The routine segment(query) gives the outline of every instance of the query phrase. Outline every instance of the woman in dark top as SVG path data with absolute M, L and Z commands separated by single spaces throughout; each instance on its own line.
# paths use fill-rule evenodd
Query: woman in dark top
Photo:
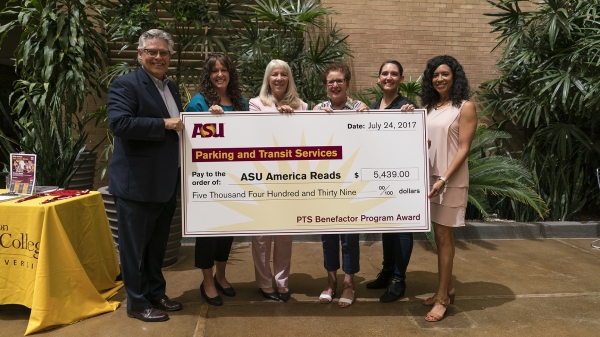
M 366 284 L 367 289 L 380 289 L 387 288 L 386 292 L 380 297 L 380 302 L 391 302 L 396 301 L 404 296 L 406 287 L 406 272 L 409 262 L 413 246 L 413 233 L 382 233 L 383 259 L 383 268 L 375 280 Z M 395 60 L 388 60 L 383 63 L 380 68 L 378 78 L 378 82 L 383 90 L 384 94 L 383 98 L 371 104 L 370 109 L 374 110 L 393 109 L 398 109 L 405 110 L 414 104 L 398 93 L 398 87 L 404 78 L 402 75 L 403 69 L 400 63 Z

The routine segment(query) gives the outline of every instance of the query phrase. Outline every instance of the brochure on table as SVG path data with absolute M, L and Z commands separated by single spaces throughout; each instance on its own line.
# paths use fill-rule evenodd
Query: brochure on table
M 37 158 L 35 154 L 18 154 L 10 153 L 10 160 L 11 165 L 10 176 L 10 180 L 8 186 L 8 192 L 0 195 L 0 202 L 11 199 L 20 197 L 26 195 L 32 195 L 35 191 L 36 165 L 36 160 Z

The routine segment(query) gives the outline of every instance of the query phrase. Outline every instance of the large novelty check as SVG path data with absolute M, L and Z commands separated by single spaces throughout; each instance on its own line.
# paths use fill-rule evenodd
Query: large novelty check
M 185 128 L 181 135 L 183 236 L 198 236 L 296 234 L 428 231 L 430 226 L 429 216 L 426 117 L 425 110 L 417 110 L 413 113 L 400 113 L 397 109 L 366 113 L 346 112 L 297 112 L 293 114 L 236 112 L 219 115 L 204 113 L 181 113 Z

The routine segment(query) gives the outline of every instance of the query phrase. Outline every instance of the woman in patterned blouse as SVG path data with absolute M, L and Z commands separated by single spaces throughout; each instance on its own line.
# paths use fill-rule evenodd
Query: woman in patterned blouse
M 340 242 L 341 240 L 342 260 L 342 269 L 345 273 L 342 292 L 338 303 L 340 307 L 344 308 L 350 306 L 353 302 L 355 298 L 354 285 L 354 274 L 360 271 L 359 262 L 359 234 L 323 234 L 322 239 L 324 258 L 324 266 L 328 274 L 328 284 L 319 297 L 320 303 L 327 304 L 331 302 L 336 291 L 337 285 L 337 271 L 340 267 Z M 351 76 L 349 68 L 343 64 L 333 64 L 326 67 L 322 78 L 327 90 L 329 100 L 316 105 L 314 110 L 323 110 L 331 113 L 335 110 L 345 110 L 368 111 L 369 109 L 363 102 L 349 98 L 347 92 Z
M 324 110 L 328 112 L 332 112 L 335 110 L 348 110 L 365 111 L 369 110 L 368 106 L 359 100 L 354 100 L 347 95 L 347 91 L 349 87 L 349 83 L 351 78 L 351 74 L 347 65 L 343 64 L 331 64 L 325 68 L 322 78 L 323 82 L 326 86 L 327 93 L 329 98 L 327 101 L 317 104 L 314 108 L 314 110 Z

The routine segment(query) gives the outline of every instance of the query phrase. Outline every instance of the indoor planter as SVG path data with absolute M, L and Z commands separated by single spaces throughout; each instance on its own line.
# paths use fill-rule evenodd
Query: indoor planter
M 177 260 L 177 259 L 181 245 L 182 233 L 182 222 L 181 199 L 178 195 L 177 200 L 177 206 L 172 221 L 164 260 L 163 261 L 163 268 L 174 264 Z M 108 192 L 108 186 L 98 189 L 102 196 L 105 208 L 112 234 L 115 246 L 118 254 L 118 226 L 117 215 L 113 195 Z

